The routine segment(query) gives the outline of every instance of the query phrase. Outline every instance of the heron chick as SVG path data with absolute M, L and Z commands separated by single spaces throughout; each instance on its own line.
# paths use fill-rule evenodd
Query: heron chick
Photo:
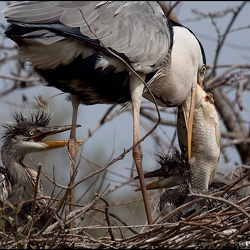
M 186 156 L 180 151 L 176 149 L 173 154 L 158 154 L 158 163 L 160 164 L 160 168 L 157 169 L 144 174 L 144 178 L 150 178 L 159 177 L 157 180 L 146 185 L 147 190 L 158 189 L 165 189 L 160 197 L 159 204 L 159 208 L 162 217 L 168 214 L 180 206 L 188 202 L 186 198 L 187 198 L 190 192 L 190 188 L 192 179 L 191 172 L 191 167 L 188 161 Z M 175 213 L 168 219 L 171 222 L 175 222 L 180 220 L 181 218 L 186 217 L 200 208 L 198 200 L 195 205 L 189 206 L 193 209 L 187 208 L 183 208 L 182 210 Z M 216 191 L 221 191 L 226 190 L 227 186 L 230 182 L 226 179 L 224 179 L 220 178 L 215 178 L 213 182 L 209 185 L 208 192 L 210 194 Z M 229 190 L 223 194 L 222 193 L 222 197 L 234 203 L 240 200 L 247 195 L 246 190 L 231 191 Z M 207 208 L 207 212 L 209 210 L 217 211 L 220 209 L 221 202 L 216 200 L 207 199 L 204 204 Z M 241 204 L 241 206 L 249 206 L 250 201 L 246 201 Z M 228 204 L 224 204 L 224 208 L 229 206 Z M 140 191 L 140 188 L 138 188 L 134 191 Z M 135 177 L 136 180 L 139 177 Z
M 49 126 L 48 125 L 51 119 L 50 114 L 43 109 L 36 114 L 32 113 L 29 117 L 24 117 L 22 113 L 14 113 L 14 121 L 9 123 L 3 124 L 4 131 L 2 137 L 1 157 L 4 167 L 1 167 L 0 176 L 1 183 L 0 184 L 1 191 L 0 192 L 3 205 L 7 206 L 6 202 L 14 206 L 14 207 L 26 202 L 30 202 L 25 208 L 27 211 L 27 206 L 30 206 L 32 199 L 37 198 L 38 204 L 45 204 L 44 200 L 41 199 L 43 195 L 41 180 L 37 180 L 37 171 L 27 167 L 23 162 L 24 157 L 29 153 L 38 152 L 54 149 L 66 146 L 68 145 L 68 140 L 63 141 L 55 140 L 48 141 L 44 140 L 48 136 L 63 132 L 71 129 L 71 125 Z M 39 181 L 39 183 L 36 197 L 34 198 L 36 181 Z M 82 143 L 79 140 L 78 143 Z

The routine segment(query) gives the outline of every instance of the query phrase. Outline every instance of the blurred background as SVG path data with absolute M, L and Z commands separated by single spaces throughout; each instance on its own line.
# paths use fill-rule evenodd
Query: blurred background
M 250 87 L 249 79 L 250 57 L 250 6 L 249 2 L 235 1 L 160 1 L 163 7 L 171 9 L 171 16 L 192 30 L 201 42 L 205 50 L 208 69 L 204 88 L 218 97 L 218 93 L 213 91 L 220 90 L 227 97 L 229 113 L 235 123 L 232 128 L 227 125 L 222 111 L 218 110 L 221 122 L 222 140 L 222 150 L 219 165 L 219 170 L 227 172 L 241 165 L 249 165 L 250 153 L 249 145 L 250 99 L 249 91 Z M 105 199 L 110 205 L 109 211 L 116 214 L 129 225 L 144 224 L 146 219 L 140 192 L 133 191 L 140 185 L 132 178 L 137 175 L 134 166 L 131 152 L 123 156 L 124 151 L 132 146 L 132 116 L 130 107 L 120 113 L 122 106 L 111 107 L 111 105 L 103 105 L 85 106 L 79 106 L 78 124 L 82 125 L 77 130 L 77 138 L 84 141 L 78 152 L 78 173 L 76 179 L 79 183 L 75 189 L 77 206 L 85 205 L 94 199 L 97 193 L 106 192 Z M 22 63 L 16 59 L 17 51 L 17 46 L 3 35 L 7 24 L 2 14 L 0 20 L 1 25 L 0 44 L 0 124 L 12 121 L 13 112 L 18 111 L 28 115 L 32 112 L 37 112 L 39 108 L 45 108 L 52 114 L 51 125 L 71 124 L 72 107 L 70 102 L 66 101 L 67 94 L 51 87 L 46 87 L 44 82 L 38 80 L 28 62 Z M 42 166 L 42 177 L 45 196 L 60 193 L 61 188 L 54 185 L 47 177 L 48 176 L 60 185 L 67 186 L 69 182 L 69 159 L 67 149 L 64 148 L 46 152 L 28 155 L 23 163 L 35 170 L 40 162 Z M 162 122 L 142 143 L 143 151 L 143 167 L 145 172 L 159 167 L 155 154 L 169 151 L 171 146 L 178 145 L 176 138 L 176 108 L 160 109 Z M 154 105 L 143 98 L 141 121 L 141 136 L 146 135 L 154 125 L 157 119 L 157 114 Z M 84 218 L 86 225 L 103 223 L 103 215 L 97 216 L 92 215 Z M 157 212 L 158 191 L 149 191 L 153 211 Z M 50 138 L 68 139 L 69 133 L 65 132 Z M 10 2 L 0 1 L 1 10 Z M 93 229 L 90 233 L 104 235 Z M 215 104 L 220 105 L 219 98 L 215 99 Z M 105 123 L 99 122 L 107 115 Z M 102 205 L 103 201 L 98 201 L 98 205 Z M 4 129 L 0 127 L 0 133 Z

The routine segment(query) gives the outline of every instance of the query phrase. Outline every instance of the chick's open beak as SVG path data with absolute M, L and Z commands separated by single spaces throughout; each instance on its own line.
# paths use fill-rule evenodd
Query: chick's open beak
M 176 180 L 175 176 L 170 176 L 166 177 L 165 173 L 164 168 L 160 168 L 158 169 L 144 174 L 144 178 L 149 178 L 158 177 L 162 177 L 157 180 L 146 185 L 146 189 L 149 190 L 161 188 L 167 188 L 172 187 L 176 185 L 178 180 Z M 141 190 L 140 186 L 139 188 L 135 189 L 135 191 L 141 191 Z M 138 176 L 137 176 L 133 179 L 138 179 Z
M 38 132 L 32 139 L 34 140 L 32 141 L 40 142 L 47 146 L 45 147 L 49 149 L 57 148 L 61 147 L 68 146 L 68 140 L 61 140 L 41 141 L 46 137 L 47 137 L 51 135 L 57 134 L 62 132 L 67 131 L 71 129 L 71 125 L 61 125 L 59 126 L 45 127 L 41 127 L 37 128 L 37 132 Z M 77 141 L 77 144 L 82 144 L 83 142 L 84 141 L 81 140 Z M 81 127 L 81 125 L 77 125 L 77 127 Z
M 149 190 L 153 189 L 157 189 L 161 187 L 160 182 L 160 180 L 160 179 L 153 182 L 146 185 L 146 189 Z M 141 191 L 141 190 L 140 186 L 139 188 L 135 189 L 135 191 Z

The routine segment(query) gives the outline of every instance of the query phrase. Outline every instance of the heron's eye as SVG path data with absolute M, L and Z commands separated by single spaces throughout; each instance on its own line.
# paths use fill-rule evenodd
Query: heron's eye
M 28 133 L 29 136 L 34 136 L 36 133 L 36 131 L 34 130 L 29 130 Z
M 200 76 L 203 77 L 204 77 L 204 76 L 206 72 L 206 65 L 205 67 L 204 63 L 200 69 Z
M 164 170 L 166 171 L 164 172 L 168 172 L 168 166 L 165 166 Z

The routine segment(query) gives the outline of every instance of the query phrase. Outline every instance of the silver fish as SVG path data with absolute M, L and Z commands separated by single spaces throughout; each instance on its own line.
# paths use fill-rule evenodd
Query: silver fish
M 220 155 L 220 141 L 221 137 L 219 120 L 217 112 L 214 104 L 214 100 L 211 93 L 206 93 L 199 84 L 197 84 L 195 98 L 194 104 L 193 123 L 191 131 L 192 135 L 191 138 L 190 156 L 188 152 L 188 127 L 189 113 L 191 105 L 191 94 L 187 99 L 178 109 L 177 122 L 177 131 L 179 144 L 182 151 L 188 157 L 191 167 L 191 187 L 193 192 L 202 193 L 207 192 L 209 186 L 214 179 L 218 166 Z

